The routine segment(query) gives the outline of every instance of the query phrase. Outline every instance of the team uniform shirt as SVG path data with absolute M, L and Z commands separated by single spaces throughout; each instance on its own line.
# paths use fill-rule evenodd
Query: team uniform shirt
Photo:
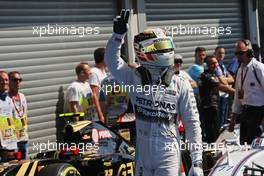
M 145 90 L 135 89 L 134 91 L 130 89 L 129 93 L 136 117 L 136 125 L 137 137 L 136 141 L 137 145 L 136 152 L 136 176 L 138 171 L 138 166 L 143 166 L 143 175 L 153 175 L 152 171 L 157 170 L 162 166 L 170 167 L 168 172 L 172 173 L 172 175 L 177 175 L 180 164 L 179 144 L 180 136 L 176 125 L 177 117 L 179 114 L 183 116 L 183 122 L 185 126 L 187 138 L 193 143 L 202 144 L 199 117 L 194 96 L 193 91 L 189 83 L 181 77 L 174 75 L 169 86 L 164 88 L 162 85 L 153 85 L 148 87 L 154 91 L 149 92 Z M 120 49 L 124 35 L 113 34 L 107 45 L 105 55 L 106 55 L 105 60 L 107 67 L 114 77 L 122 84 L 132 87 L 141 87 L 141 77 L 136 73 L 134 69 L 129 68 L 127 64 L 120 58 Z M 168 175 L 161 169 L 158 175 Z M 197 155 L 201 156 L 201 151 L 197 151 Z
M 15 114 L 15 118 L 13 118 L 15 127 L 16 127 L 16 132 L 17 140 L 18 142 L 23 141 L 27 141 L 28 139 L 28 133 L 27 118 L 28 120 L 27 111 L 27 102 L 25 97 L 23 93 L 18 93 L 18 99 L 12 98 L 11 97 L 13 105 Z
M 189 68 L 188 73 L 193 80 L 198 84 L 199 84 L 199 79 L 200 75 L 204 72 L 204 66 L 202 65 L 194 64 Z M 199 88 L 197 87 L 198 88 L 194 88 L 194 94 L 199 94 Z
M 13 105 L 12 100 L 8 95 L 7 92 L 5 92 L 0 94 L 0 129 L 1 147 L 7 149 L 12 150 L 17 149 L 17 145 L 16 132 L 15 127 L 13 123 L 12 118 L 14 118 L 15 114 Z
M 259 106 L 264 106 L 264 64 L 258 62 L 254 57 L 249 63 L 246 67 L 241 65 L 237 73 L 237 76 L 235 86 L 236 90 L 233 104 L 232 109 L 233 112 L 239 114 L 242 112 L 242 106 L 244 105 Z M 243 94 L 243 99 L 239 99 L 238 92 L 238 91 L 242 89 L 243 89 L 244 95 Z M 254 67 L 256 71 L 257 79 L 254 73 Z M 261 84 L 258 83 L 257 78 L 259 79 L 260 83 Z M 243 86 L 242 85 L 242 81 L 243 83 L 244 81 Z
M 72 101 L 78 102 L 78 108 L 80 112 L 84 112 L 85 114 L 85 118 L 89 120 L 92 120 L 97 121 L 98 119 L 95 107 L 93 103 L 92 96 L 92 91 L 88 82 L 83 82 L 75 81 L 68 87 L 66 92 L 66 96 L 65 112 L 70 112 L 70 102 L 74 102 Z

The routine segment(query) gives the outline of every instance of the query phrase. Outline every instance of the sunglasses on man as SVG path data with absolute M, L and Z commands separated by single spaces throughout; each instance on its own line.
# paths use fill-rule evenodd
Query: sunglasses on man
M 236 54 L 234 55 L 239 55 L 240 56 L 244 55 L 247 51 L 238 51 L 234 53 Z
M 11 81 L 18 82 L 22 82 L 24 80 L 21 78 L 14 78 L 10 80 L 13 80 Z

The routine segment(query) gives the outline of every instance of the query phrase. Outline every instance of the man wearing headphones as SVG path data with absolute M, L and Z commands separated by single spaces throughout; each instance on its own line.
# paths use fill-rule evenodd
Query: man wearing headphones
M 105 62 L 109 70 L 116 79 L 122 84 L 129 87 L 129 93 L 136 117 L 136 129 L 137 133 L 136 142 L 136 176 L 142 175 L 145 176 L 172 176 L 179 175 L 181 163 L 180 146 L 180 137 L 176 124 L 177 116 L 181 114 L 184 118 L 182 119 L 186 129 L 186 135 L 189 140 L 190 147 L 187 147 L 191 150 L 192 166 L 189 175 L 194 176 L 203 176 L 202 163 L 202 148 L 201 131 L 198 113 L 194 96 L 193 91 L 189 83 L 177 75 L 174 66 L 174 46 L 172 38 L 165 35 L 165 34 L 160 28 L 148 29 L 134 37 L 134 47 L 137 59 L 141 66 L 137 68 L 129 68 L 127 64 L 120 58 L 120 49 L 127 30 L 127 24 L 129 17 L 129 11 L 122 11 L 120 16 L 116 17 L 114 21 L 114 32 L 106 47 L 105 56 Z M 133 90 L 133 87 L 139 87 L 140 85 L 144 88 Z M 144 87 L 148 87 L 152 91 L 145 91 Z
M 259 126 L 264 115 L 264 64 L 260 63 L 255 59 L 251 44 L 249 40 L 239 40 L 236 45 L 236 51 L 235 53 L 238 59 L 240 66 L 238 71 L 235 86 L 235 95 L 233 104 L 232 109 L 232 117 L 230 126 L 228 131 L 233 131 L 235 123 L 235 120 L 240 113 L 240 144 L 250 144 L 253 140 L 260 132 Z

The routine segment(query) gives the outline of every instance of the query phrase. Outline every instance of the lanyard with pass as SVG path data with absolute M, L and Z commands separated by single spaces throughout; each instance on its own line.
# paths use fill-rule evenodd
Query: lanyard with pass
M 246 74 L 243 73 L 244 69 L 243 67 L 241 73 L 241 79 L 240 77 L 241 81 L 241 87 L 238 91 L 238 97 L 239 99 L 243 99 L 244 95 L 243 85 L 246 77 L 247 76 L 248 68 L 247 66 L 245 73 Z

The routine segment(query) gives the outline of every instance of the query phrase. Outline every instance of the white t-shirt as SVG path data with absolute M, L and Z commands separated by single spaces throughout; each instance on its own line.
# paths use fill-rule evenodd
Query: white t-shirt
M 103 81 L 106 77 L 107 75 L 105 71 L 103 71 L 100 69 L 96 67 L 93 67 L 91 70 L 92 75 L 90 79 L 89 80 L 90 85 L 101 87 L 102 80 Z
M 0 116 L 3 117 L 10 117 L 14 116 L 13 105 L 12 100 L 6 93 L 6 96 L 5 101 L 1 99 L 0 100 Z
M 93 103 L 92 98 L 92 91 L 88 82 L 83 82 L 75 81 L 67 88 L 65 96 L 65 112 L 70 112 L 70 102 L 76 101 L 77 103 L 78 101 L 78 106 L 79 112 L 84 112 L 89 120 L 97 120 L 97 115 L 96 110 Z
M 17 142 L 16 137 L 14 131 L 15 129 L 13 125 L 8 125 L 8 121 L 10 122 L 11 124 L 10 119 L 11 118 L 15 116 L 14 108 L 13 106 L 12 99 L 6 94 L 5 100 L 0 99 L 0 128 L 1 128 L 0 132 L 0 136 L 1 146 L 6 149 L 11 149 L 9 150 L 17 149 Z M 10 120 L 7 120 L 5 119 L 9 119 Z M 3 134 L 2 132 L 3 130 Z

